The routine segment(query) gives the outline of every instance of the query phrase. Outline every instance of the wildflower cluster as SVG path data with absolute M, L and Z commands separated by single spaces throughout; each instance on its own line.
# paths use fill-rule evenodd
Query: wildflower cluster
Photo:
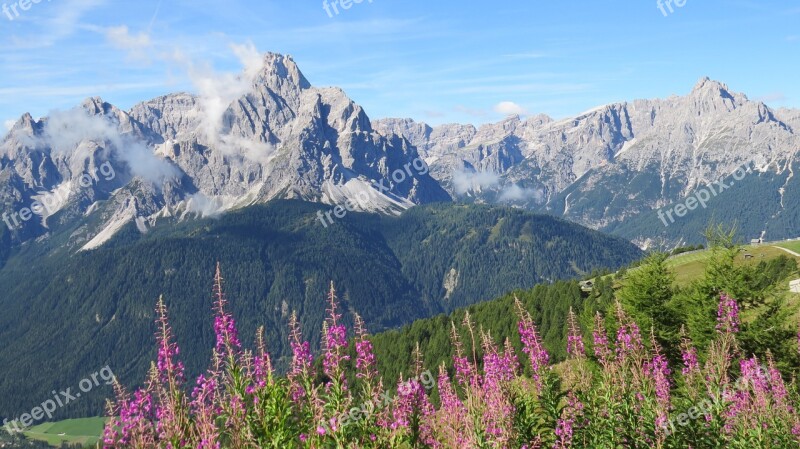
M 597 315 L 591 337 L 586 341 L 575 314 L 570 310 L 567 327 L 568 360 L 553 366 L 533 318 L 520 301 L 516 301 L 521 352 L 517 352 L 509 339 L 498 344 L 485 329 L 476 329 L 468 313 L 459 327 L 452 324 L 453 363 L 439 366 L 435 402 L 430 394 L 434 379 L 422 386 L 423 355 L 419 347 L 413 352 L 414 368 L 399 379 L 395 394 L 385 387 L 363 319 L 355 315 L 355 335 L 348 336 L 333 285 L 327 298 L 328 316 L 323 325 L 321 363 L 317 365 L 309 342 L 304 339 L 296 315 L 291 315 L 289 339 L 293 357 L 286 377 L 276 375 L 260 329 L 254 353 L 242 347 L 222 289 L 222 278 L 218 267 L 214 285 L 216 343 L 209 370 L 198 378 L 189 393 L 163 299 L 158 302 L 158 359 L 143 387 L 131 393 L 116 384 L 117 399 L 109 405 L 109 420 L 103 440 L 106 449 L 375 448 L 432 448 L 436 449 L 491 448 L 639 448 L 798 447 L 800 436 L 797 387 L 786 381 L 771 358 L 741 357 L 737 337 L 740 325 L 736 299 L 721 295 L 716 339 L 702 355 L 685 336 L 681 348 L 682 366 L 671 366 L 651 331 L 649 341 L 643 341 L 640 329 L 617 303 L 614 339 L 606 332 L 604 316 Z

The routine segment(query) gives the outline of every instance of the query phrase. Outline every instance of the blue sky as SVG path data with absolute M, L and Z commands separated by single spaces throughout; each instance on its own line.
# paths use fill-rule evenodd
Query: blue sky
M 609 102 L 687 94 L 700 77 L 709 76 L 774 107 L 800 107 L 800 1 L 685 0 L 685 5 L 661 12 L 655 0 L 619 1 L 538 1 L 366 0 L 328 15 L 319 0 L 246 1 L 242 0 L 38 0 L 0 0 L 13 19 L 0 14 L 0 120 L 6 122 L 30 111 L 37 118 L 52 110 L 70 108 L 90 96 L 98 96 L 124 109 L 140 101 L 170 92 L 198 90 L 190 71 L 238 72 L 243 68 L 231 45 L 252 44 L 257 50 L 292 54 L 311 84 L 340 86 L 373 117 L 408 117 L 431 123 L 497 121 L 509 112 L 544 113 L 560 119 Z

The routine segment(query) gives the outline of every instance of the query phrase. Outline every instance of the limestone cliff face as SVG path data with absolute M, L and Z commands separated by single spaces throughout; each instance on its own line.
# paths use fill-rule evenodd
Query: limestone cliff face
M 403 136 L 375 133 L 364 110 L 338 88 L 312 88 L 291 57 L 271 53 L 264 56 L 263 67 L 252 80 L 238 80 L 245 83 L 245 93 L 228 104 L 219 104 L 219 99 L 180 93 L 164 96 L 138 104 L 126 113 L 96 97 L 88 100 L 78 108 L 36 121 L 29 115 L 24 115 L 0 144 L 0 200 L 9 212 L 28 207 L 36 198 L 59 192 L 60 201 L 45 214 L 23 223 L 11 233 L 18 242 L 49 235 L 57 226 L 78 225 L 70 244 L 87 250 L 100 246 L 125 225 L 135 221 L 141 232 L 161 218 L 188 218 L 219 213 L 277 198 L 297 198 L 334 204 L 358 197 L 357 209 L 393 214 L 416 204 L 451 200 L 449 196 L 431 176 L 415 149 Z M 81 187 L 81 176 L 102 166 L 114 175 Z
M 477 129 L 461 125 L 430 126 L 409 120 L 391 119 L 377 121 L 374 127 L 382 132 L 405 135 L 429 161 L 434 175 L 453 196 L 482 201 L 516 204 L 553 213 L 596 229 L 608 229 L 631 217 L 680 200 L 699 186 L 728 175 L 742 164 L 753 162 L 758 172 L 788 173 L 800 147 L 800 111 L 787 109 L 775 111 L 764 104 L 732 91 L 722 83 L 702 78 L 688 95 L 652 100 L 639 100 L 602 106 L 572 118 L 556 121 L 542 115 L 523 120 L 516 116 Z M 464 177 L 474 181 L 464 186 Z

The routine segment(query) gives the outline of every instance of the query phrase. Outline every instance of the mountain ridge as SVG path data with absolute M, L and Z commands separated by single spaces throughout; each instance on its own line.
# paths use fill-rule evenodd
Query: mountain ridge
M 709 221 L 716 214 L 746 217 L 743 234 L 787 238 L 797 233 L 787 198 L 800 187 L 793 176 L 796 152 L 800 151 L 800 110 L 774 109 L 705 76 L 686 95 L 609 103 L 559 121 L 545 115 L 515 116 L 481 126 L 450 124 L 433 127 L 410 119 L 370 119 L 365 110 L 337 87 L 314 87 L 291 57 L 267 52 L 259 65 L 248 65 L 242 74 L 193 94 L 182 92 L 142 101 L 125 112 L 97 97 L 88 98 L 77 108 L 37 120 L 25 113 L 0 143 L 0 202 L 11 215 L 31 206 L 36 200 L 66 192 L 57 207 L 16 229 L 3 229 L 5 252 L 28 242 L 47 239 L 60 232 L 71 234 L 65 245 L 76 250 L 91 250 L 101 246 L 127 223 L 135 222 L 142 233 L 164 219 L 212 216 L 279 198 L 308 200 L 335 206 L 350 202 L 353 209 L 392 215 L 419 204 L 452 200 L 517 206 L 562 217 L 588 227 L 622 236 L 644 247 L 693 243 L 701 220 Z M 676 204 L 748 162 L 756 167 L 749 201 L 765 205 L 757 212 L 748 212 L 720 200 L 711 204 L 710 214 L 698 213 L 673 227 L 662 227 L 653 218 L 658 210 Z M 106 164 L 113 166 L 115 178 L 79 189 L 80 178 Z M 421 170 L 407 168 L 420 161 Z
M 794 188 L 792 173 L 795 156 L 800 149 L 800 138 L 794 133 L 800 112 L 790 109 L 773 110 L 762 102 L 749 100 L 744 94 L 734 92 L 725 84 L 703 76 L 688 95 L 651 100 L 634 100 L 603 105 L 572 117 L 556 120 L 540 115 L 528 117 L 511 116 L 499 122 L 475 128 L 468 125 L 448 124 L 435 127 L 408 119 L 385 119 L 375 121 L 375 127 L 383 132 L 405 135 L 424 154 L 434 176 L 456 199 L 493 203 L 509 203 L 560 216 L 592 228 L 621 235 L 645 247 L 661 236 L 672 245 L 683 243 L 680 235 L 653 225 L 651 218 L 657 209 L 674 204 L 747 163 L 754 162 L 761 186 L 769 184 L 773 173 L 779 175 L 787 187 Z M 748 223 L 747 234 L 766 232 L 771 217 L 785 212 L 786 206 L 765 193 L 751 200 L 771 203 L 772 211 L 759 217 L 762 223 Z M 624 222 L 633 219 L 640 230 L 619 232 Z M 792 237 L 797 230 L 773 231 L 775 238 Z M 646 222 L 651 230 L 642 232 Z

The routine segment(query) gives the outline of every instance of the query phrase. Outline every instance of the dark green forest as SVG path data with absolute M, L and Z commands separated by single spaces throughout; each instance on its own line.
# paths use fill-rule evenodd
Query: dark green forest
M 580 277 L 596 269 L 620 267 L 642 256 L 632 244 L 561 220 L 516 209 L 444 204 L 416 207 L 397 217 L 352 213 L 325 229 L 316 218 L 324 206 L 296 201 L 279 201 L 208 219 L 162 223 L 142 236 L 132 223 L 107 244 L 95 251 L 74 253 L 59 247 L 64 235 L 26 245 L 12 253 L 0 273 L 0 361 L 5 368 L 0 384 L 0 418 L 17 416 L 49 398 L 51 390 L 76 389 L 78 381 L 108 365 L 126 386 L 141 380 L 154 357 L 154 307 L 160 294 L 166 299 L 189 376 L 196 376 L 207 364 L 213 344 L 211 280 L 215 263 L 221 261 L 227 292 L 244 341 L 252 340 L 258 326 L 265 326 L 268 343 L 279 367 L 285 365 L 287 352 L 287 325 L 290 313 L 296 310 L 308 339 L 317 343 L 325 309 L 324 297 L 331 280 L 336 285 L 348 318 L 359 312 L 373 332 L 384 331 L 496 297 L 514 289 L 527 289 L 556 280 Z M 59 410 L 56 418 L 99 415 L 112 388 L 104 386 Z M 449 277 L 450 291 L 444 285 Z

